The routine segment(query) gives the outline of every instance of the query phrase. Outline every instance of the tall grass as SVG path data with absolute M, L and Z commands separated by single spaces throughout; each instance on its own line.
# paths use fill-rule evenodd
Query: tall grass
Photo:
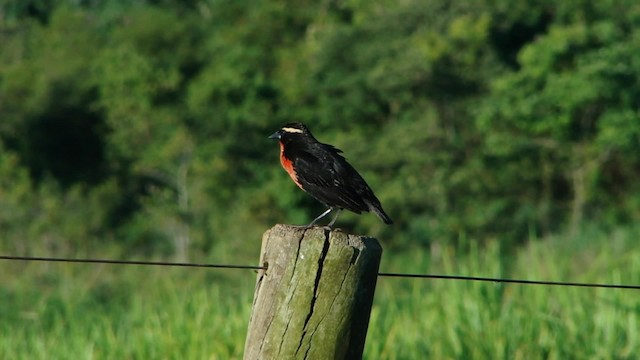
M 256 274 L 242 270 L 190 269 L 98 265 L 0 263 L 0 359 L 241 359 Z M 379 278 L 365 350 L 366 359 L 631 359 L 640 357 L 640 292 L 632 290 L 573 288 L 423 279 Z M 470 247 L 463 254 L 450 247 L 435 247 L 430 251 L 390 252 L 384 253 L 382 268 L 386 271 L 435 273 L 569 281 L 640 284 L 640 245 L 637 240 L 640 230 L 635 228 L 610 232 L 586 231 L 579 236 L 536 240 L 514 252 L 502 251 L 497 241 L 480 248 L 469 240 Z
M 523 285 L 441 280 L 396 279 L 380 278 L 366 348 L 368 359 L 420 359 L 426 357 L 436 359 L 616 359 L 636 358 L 640 356 L 640 291 Z M 481 249 L 472 246 L 469 253 L 458 255 L 453 248 L 445 248 L 436 255 L 415 252 L 394 258 L 387 257 L 386 267 L 398 271 L 410 271 L 512 278 L 588 282 L 640 284 L 640 245 L 637 241 L 637 232 L 630 231 L 622 233 L 585 233 L 581 236 L 535 241 L 511 255 L 502 253 L 496 241 Z
M 0 327 L 0 359 L 227 359 L 237 357 L 242 351 L 244 334 L 252 300 L 253 279 L 250 273 L 231 279 L 206 270 L 194 269 L 173 269 L 68 265 L 50 266 L 49 275 L 39 274 L 38 265 L 31 265 L 1 290 L 2 305 Z M 4 271 L 3 280 L 13 275 Z

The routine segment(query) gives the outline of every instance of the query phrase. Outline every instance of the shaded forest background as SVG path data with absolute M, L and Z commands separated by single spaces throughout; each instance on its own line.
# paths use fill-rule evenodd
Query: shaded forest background
M 0 250 L 12 254 L 50 255 L 89 254 L 109 249 L 130 256 L 165 256 L 185 260 L 211 255 L 222 243 L 232 252 L 256 254 L 261 233 L 276 222 L 305 224 L 322 208 L 293 185 L 279 165 L 277 146 L 266 137 L 287 121 L 303 121 L 321 141 L 335 144 L 367 179 L 396 223 L 387 228 L 374 216 L 342 215 L 339 227 L 382 238 L 386 248 L 468 243 L 499 238 L 506 246 L 516 246 L 533 237 L 580 229 L 587 222 L 606 228 L 634 223 L 640 219 L 640 42 L 640 4 L 630 0 L 574 1 L 536 1 L 482 0 L 465 2 L 408 0 L 404 1 L 156 1 L 8 0 L 0 4 Z

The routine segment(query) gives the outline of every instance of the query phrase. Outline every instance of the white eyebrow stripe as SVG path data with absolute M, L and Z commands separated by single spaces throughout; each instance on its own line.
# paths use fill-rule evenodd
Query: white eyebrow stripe
M 292 133 L 303 133 L 303 130 L 297 129 L 295 128 L 285 127 L 281 129 L 285 132 Z

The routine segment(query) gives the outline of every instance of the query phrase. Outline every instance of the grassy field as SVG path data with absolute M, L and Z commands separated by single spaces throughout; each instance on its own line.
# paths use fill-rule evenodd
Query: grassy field
M 256 274 L 249 270 L 188 269 L 124 266 L 1 262 L 0 267 L 0 359 L 241 359 Z M 365 359 L 630 359 L 640 357 L 640 291 L 498 284 L 442 280 L 379 278 L 365 352 Z M 471 244 L 463 255 L 446 246 L 408 252 L 387 251 L 383 256 L 382 271 L 453 274 L 565 281 L 640 284 L 640 228 L 607 231 L 585 230 L 581 235 L 535 240 L 511 254 L 501 250 L 497 241 L 480 248 Z

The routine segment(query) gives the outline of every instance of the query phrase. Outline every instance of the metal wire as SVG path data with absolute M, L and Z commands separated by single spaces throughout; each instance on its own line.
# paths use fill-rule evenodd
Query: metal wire
M 468 276 L 446 275 L 422 274 L 387 273 L 381 272 L 383 273 L 378 273 L 378 276 L 387 277 L 420 278 L 455 280 L 475 281 L 499 283 L 507 283 L 531 285 L 564 286 L 580 287 L 599 288 L 606 288 L 629 289 L 640 290 L 640 285 L 609 284 L 593 283 L 562 282 L 552 281 L 527 280 L 498 278 L 480 277 Z
M 436 279 L 485 282 L 551 286 L 579 287 L 594 288 L 606 288 L 621 289 L 640 290 L 640 285 L 589 283 L 546 281 L 496 278 L 468 276 L 428 274 L 395 273 L 385 272 L 380 272 L 377 276 L 384 277 Z M 127 265 L 160 266 L 212 268 L 237 269 L 267 270 L 267 266 L 225 264 L 195 263 L 165 262 L 121 260 L 99 259 L 84 259 L 62 258 L 40 257 L 14 256 L 8 256 L 0 255 L 0 260 L 27 261 L 54 262 L 103 264 Z
M 0 255 L 0 260 L 36 261 L 47 262 L 87 263 L 102 264 L 134 265 L 153 266 L 191 267 L 213 268 L 242 269 L 267 270 L 267 267 L 261 266 L 244 265 L 222 264 L 185 263 L 173 262 L 136 261 L 126 260 L 93 259 L 80 259 L 60 258 L 38 257 L 14 256 L 6 256 Z

